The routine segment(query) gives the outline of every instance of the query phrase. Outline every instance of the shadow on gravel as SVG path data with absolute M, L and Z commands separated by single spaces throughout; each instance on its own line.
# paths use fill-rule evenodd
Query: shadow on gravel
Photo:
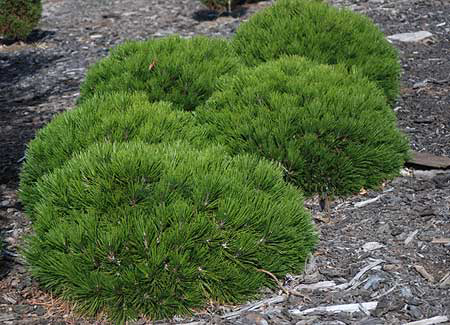
M 30 51 L 20 52 L 0 52 L 0 168 L 0 184 L 17 183 L 20 165 L 18 163 L 23 156 L 27 144 L 33 137 L 37 129 L 43 125 L 44 121 L 33 112 L 33 108 L 47 101 L 50 96 L 56 93 L 60 94 L 79 88 L 79 83 L 68 80 L 62 82 L 57 79 L 47 79 L 50 83 L 36 89 L 32 84 L 45 82 L 39 79 L 33 80 L 34 76 L 39 75 L 39 71 L 50 66 L 63 56 L 59 55 L 47 55 Z
M 10 90 L 12 88 L 18 88 L 17 85 L 23 78 L 34 74 L 41 69 L 49 66 L 53 62 L 61 58 L 61 55 L 48 56 L 37 53 L 28 53 L 24 52 L 20 53 L 14 53 L 0 52 L 0 68 L 1 72 L 0 77 L 0 94 L 3 93 L 2 97 L 9 94 L 8 98 L 11 97 Z
M 247 10 L 248 9 L 243 7 L 239 7 L 235 9 L 230 13 L 216 10 L 205 9 L 196 11 L 192 16 L 193 19 L 199 22 L 206 21 L 213 21 L 220 17 L 228 17 L 230 16 L 234 18 L 238 18 L 246 14 Z
M 37 29 L 34 29 L 23 43 L 28 44 L 30 44 L 41 41 L 48 37 L 55 35 L 55 31 L 49 31 Z M 19 41 L 13 39 L 0 38 L 0 45 L 5 45 L 9 46 Z

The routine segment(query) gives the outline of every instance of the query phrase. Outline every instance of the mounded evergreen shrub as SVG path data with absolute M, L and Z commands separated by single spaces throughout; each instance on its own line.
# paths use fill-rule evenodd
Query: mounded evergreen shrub
M 182 110 L 191 111 L 208 99 L 213 91 L 218 78 L 227 73 L 235 72 L 240 65 L 240 61 L 234 53 L 226 40 L 198 36 L 191 39 L 185 39 L 173 36 L 166 38 L 150 40 L 145 42 L 128 42 L 114 49 L 109 57 L 95 64 L 89 71 L 86 79 L 81 88 L 81 101 L 91 96 L 95 93 L 106 93 L 114 91 L 145 91 L 150 102 L 163 100 L 172 102 L 178 108 Z
M 399 89 L 399 76 L 401 68 L 396 50 L 388 43 L 383 34 L 367 17 L 344 9 L 338 9 L 316 0 L 278 0 L 274 5 L 252 16 L 248 22 L 241 24 L 232 40 L 233 47 L 247 65 L 252 66 L 281 57 L 283 55 L 297 55 L 304 56 L 319 63 L 330 64 L 342 64 L 350 69 L 355 67 L 381 88 L 390 102 L 394 101 L 398 95 Z
M 64 113 L 56 117 L 44 128 L 39 131 L 36 137 L 28 146 L 26 153 L 26 159 L 23 165 L 20 177 L 20 197 L 27 211 L 32 215 L 32 206 L 40 199 L 35 187 L 36 181 L 46 174 L 61 166 L 75 154 L 86 149 L 90 145 L 96 142 L 124 142 L 138 140 L 149 143 L 171 142 L 178 139 L 189 139 L 189 134 L 193 124 L 193 118 L 190 113 L 174 110 L 171 104 L 166 102 L 149 103 L 145 93 L 112 93 L 103 95 L 95 95 L 73 110 Z
M 63 167 L 41 178 L 37 186 L 41 199 L 35 207 L 34 229 L 37 233 L 29 238 L 25 255 L 33 276 L 46 288 L 66 299 L 75 302 L 80 311 L 90 316 L 104 310 L 114 322 L 122 322 L 144 315 L 153 319 L 167 318 L 179 314 L 188 314 L 195 308 L 202 308 L 211 301 L 222 303 L 237 303 L 257 296 L 263 286 L 274 286 L 273 280 L 257 269 L 264 269 L 279 276 L 300 271 L 317 238 L 308 213 L 304 210 L 301 195 L 296 188 L 284 182 L 281 168 L 269 162 L 247 155 L 231 157 L 223 154 L 223 148 L 215 147 L 199 151 L 179 143 L 171 145 L 148 145 L 135 142 L 115 144 L 107 143 L 96 144 L 66 163 Z
M 41 0 L 0 0 L 0 35 L 10 39 L 18 39 L 25 40 L 32 30 L 38 23 L 41 17 L 42 9 Z
M 409 143 L 396 127 L 396 116 L 386 102 L 381 90 L 372 82 L 357 72 L 348 73 L 345 67 L 316 64 L 304 58 L 292 56 L 266 63 L 254 68 L 243 69 L 235 75 L 223 79 L 219 88 L 202 108 L 195 112 L 199 122 L 208 126 L 207 140 L 226 144 L 235 153 L 246 152 L 253 153 L 281 163 L 287 171 L 287 179 L 300 187 L 308 194 L 325 192 L 341 196 L 359 191 L 362 187 L 371 188 L 378 186 L 382 181 L 397 175 L 408 154 Z

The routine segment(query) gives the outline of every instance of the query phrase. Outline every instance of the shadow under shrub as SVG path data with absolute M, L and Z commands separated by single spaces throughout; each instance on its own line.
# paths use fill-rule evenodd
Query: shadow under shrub
M 274 286 L 273 280 L 257 270 L 264 269 L 281 277 L 287 273 L 297 273 L 301 271 L 308 255 L 315 245 L 317 237 L 299 191 L 283 181 L 283 173 L 280 167 L 256 157 L 247 155 L 231 157 L 223 154 L 223 147 L 214 147 L 199 151 L 180 143 L 169 145 L 148 145 L 135 142 L 115 144 L 106 143 L 96 144 L 66 163 L 63 167 L 41 178 L 36 186 L 42 200 L 35 206 L 34 235 L 28 238 L 25 255 L 33 276 L 47 289 L 76 304 L 79 310 L 89 316 L 104 310 L 113 321 L 122 322 L 142 315 L 156 319 L 191 313 L 193 308 L 205 307 L 210 301 L 222 303 L 237 303 L 256 297 L 264 286 Z
M 25 40 L 32 30 L 38 23 L 41 17 L 42 11 L 42 7 L 41 0 L 0 0 L 0 36 L 4 36 L 5 38 L 14 40 L 16 39 Z
M 95 93 L 106 93 L 114 91 L 145 91 L 150 102 L 163 100 L 172 102 L 177 109 L 191 111 L 208 99 L 213 91 L 218 78 L 225 74 L 235 72 L 240 65 L 240 61 L 234 53 L 226 40 L 198 36 L 191 39 L 185 39 L 174 36 L 142 42 L 128 42 L 113 49 L 109 57 L 93 65 L 89 70 L 85 81 L 81 87 L 81 102 Z
M 381 88 L 390 102 L 395 100 L 399 92 L 399 76 L 401 70 L 397 53 L 385 38 L 383 33 L 366 17 L 348 10 L 335 8 L 320 1 L 308 0 L 278 0 L 274 5 L 252 16 L 248 22 L 241 24 L 232 40 L 232 44 L 235 50 L 247 65 L 252 66 L 281 57 L 283 55 L 297 55 L 304 56 L 319 63 L 330 64 L 342 64 L 349 68 L 355 67 Z
M 38 132 L 35 139 L 29 143 L 26 153 L 26 158 L 20 174 L 20 198 L 27 212 L 32 216 L 32 206 L 40 199 L 35 187 L 37 180 L 46 174 L 61 166 L 75 154 L 86 149 L 91 144 L 102 141 L 111 142 L 125 142 L 138 140 L 149 143 L 171 142 L 178 139 L 184 139 L 189 140 L 189 134 L 193 125 L 193 118 L 191 114 L 173 109 L 172 104 L 165 102 L 149 103 L 146 94 L 142 93 L 122 93 L 95 95 L 75 109 L 66 112 L 56 117 L 45 127 Z
M 324 192 L 340 196 L 358 192 L 362 187 L 371 188 L 378 186 L 384 180 L 397 175 L 408 154 L 408 141 L 397 129 L 395 115 L 386 102 L 381 90 L 366 78 L 356 72 L 348 73 L 345 67 L 316 64 L 304 58 L 294 56 L 263 64 L 255 68 L 242 69 L 238 74 L 222 79 L 219 88 L 196 114 L 198 121 L 206 126 L 207 131 L 205 141 L 216 142 L 228 145 L 232 153 L 250 152 L 281 163 L 287 171 L 287 179 L 304 190 L 308 194 Z

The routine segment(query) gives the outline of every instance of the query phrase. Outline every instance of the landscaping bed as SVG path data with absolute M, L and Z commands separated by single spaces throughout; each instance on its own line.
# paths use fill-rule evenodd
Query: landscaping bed
M 255 305 L 251 312 L 242 306 L 211 305 L 207 310 L 200 310 L 193 318 L 175 319 L 175 323 L 203 322 L 264 324 L 303 323 L 325 324 L 336 323 L 395 324 L 436 316 L 449 316 L 450 303 L 448 299 L 450 259 L 448 239 L 450 235 L 450 183 L 448 170 L 411 173 L 406 170 L 403 176 L 385 184 L 380 191 L 361 192 L 358 196 L 332 202 L 331 219 L 319 211 L 318 198 L 307 200 L 305 205 L 311 210 L 320 234 L 320 243 L 304 274 L 286 278 L 285 287 L 301 292 L 302 296 L 285 297 L 283 291 L 267 291 L 267 298 L 261 306 Z M 31 232 L 30 222 L 23 213 L 17 197 L 18 173 L 26 145 L 37 130 L 48 122 L 55 114 L 72 108 L 79 95 L 79 88 L 88 66 L 108 54 L 108 49 L 129 39 L 140 40 L 178 33 L 183 36 L 204 35 L 222 37 L 230 37 L 241 21 L 271 3 L 265 2 L 249 5 L 236 16 L 223 16 L 210 21 L 211 15 L 202 14 L 203 7 L 195 1 L 166 1 L 150 5 L 145 1 L 90 1 L 74 2 L 44 1 L 43 19 L 27 43 L 3 44 L 0 49 L 0 109 L 1 181 L 0 220 L 7 247 L 0 285 L 0 321 L 21 324 L 68 322 L 95 323 L 95 320 L 77 318 L 69 306 L 41 291 L 25 270 L 22 258 L 15 255 L 23 234 Z M 394 106 L 401 128 L 410 138 L 412 149 L 450 157 L 449 62 L 450 49 L 448 42 L 450 5 L 442 1 L 415 1 L 411 2 L 389 1 L 334 1 L 335 5 L 348 7 L 372 17 L 386 35 L 423 30 L 431 32 L 433 36 L 416 43 L 394 43 L 400 51 L 403 69 L 401 97 Z M 315 307 L 367 302 L 378 302 L 374 311 L 369 304 L 358 312 L 333 314 L 322 310 L 302 315 L 301 310 Z M 312 290 L 298 285 L 310 285 L 318 282 L 329 288 Z M 360 278 L 354 278 L 357 273 L 369 265 Z

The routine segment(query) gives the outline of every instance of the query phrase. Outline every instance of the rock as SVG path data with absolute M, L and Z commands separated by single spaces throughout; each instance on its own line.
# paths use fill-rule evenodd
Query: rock
M 417 31 L 419 32 L 402 33 L 389 36 L 387 38 L 392 41 L 409 42 L 419 42 L 426 39 L 431 37 L 433 34 L 427 31 Z

